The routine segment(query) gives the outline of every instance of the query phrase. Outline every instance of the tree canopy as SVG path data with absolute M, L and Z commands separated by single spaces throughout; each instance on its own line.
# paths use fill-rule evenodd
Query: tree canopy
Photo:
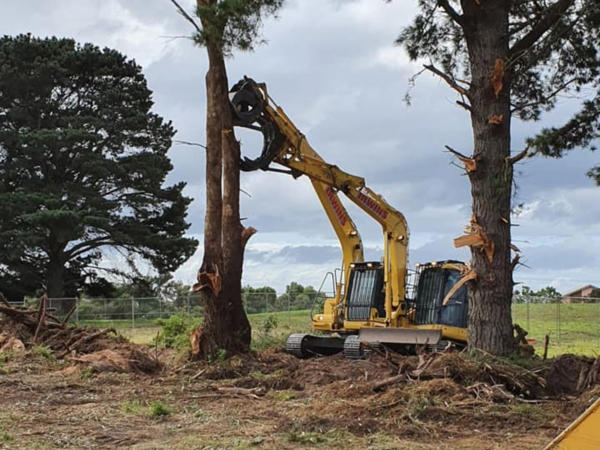
M 152 98 L 140 66 L 115 50 L 98 48 L 90 44 L 80 45 L 70 39 L 41 39 L 26 35 L 0 38 L 0 275 L 3 289 L 29 291 L 34 288 L 46 288 L 50 296 L 72 295 L 77 288 L 98 277 L 97 267 L 105 248 L 115 249 L 130 265 L 143 261 L 162 273 L 176 269 L 192 254 L 198 243 L 184 236 L 189 226 L 185 219 L 190 199 L 183 196 L 184 182 L 166 186 L 165 180 L 172 167 L 167 152 L 175 132 L 171 124 L 152 111 Z
M 523 121 L 539 120 L 544 113 L 553 109 L 561 98 L 576 98 L 582 101 L 581 108 L 574 116 L 561 125 L 544 129 L 540 134 L 529 139 L 527 145 L 530 154 L 538 153 L 558 158 L 566 151 L 581 147 L 595 149 L 593 142 L 600 137 L 600 56 L 598 44 L 600 40 L 600 3 L 595 0 L 503 0 L 509 7 L 508 36 L 502 37 L 507 39 L 509 47 L 508 58 L 502 62 L 502 71 L 510 74 L 511 113 Z M 466 37 L 476 26 L 472 16 L 464 13 L 463 1 L 451 0 L 419 0 L 420 12 L 411 25 L 403 30 L 396 42 L 406 48 L 411 59 L 426 59 L 431 62 L 426 67 L 444 78 L 462 97 L 461 105 L 470 108 L 468 91 L 472 81 L 469 59 L 473 55 L 468 52 Z M 600 165 L 591 169 L 588 174 L 600 184 Z M 494 72 L 490 67 L 490 78 Z

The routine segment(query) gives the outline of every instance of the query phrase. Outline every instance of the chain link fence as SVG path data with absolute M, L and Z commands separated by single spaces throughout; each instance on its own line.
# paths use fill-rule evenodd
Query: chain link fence
M 574 353 L 596 355 L 600 354 L 600 298 L 584 297 L 553 298 L 533 296 L 522 296 L 513 299 L 512 310 L 513 323 L 518 324 L 528 332 L 528 337 L 538 352 L 543 348 L 546 334 L 549 338 L 549 354 Z
M 534 296 L 520 296 L 513 299 L 512 310 L 513 323 L 518 324 L 528 332 L 528 337 L 538 352 L 542 352 L 545 336 L 549 335 L 549 355 L 569 352 L 593 355 L 600 355 L 600 298 L 550 298 Z M 191 295 L 172 299 L 166 299 L 158 297 L 132 298 L 52 298 L 48 300 L 48 311 L 62 319 L 67 318 L 71 322 L 83 325 L 119 328 L 126 335 L 132 336 L 156 334 L 159 327 L 156 319 L 166 319 L 174 315 L 182 315 L 199 319 L 202 315 L 202 307 L 197 297 Z M 298 317 L 309 324 L 309 313 L 295 314 L 295 311 L 318 309 L 326 295 L 317 293 L 293 295 L 288 293 L 280 294 L 274 292 L 243 292 L 243 301 L 247 313 L 258 318 L 262 314 L 277 314 L 281 320 L 292 317 Z M 39 300 L 29 300 L 27 304 L 35 307 Z

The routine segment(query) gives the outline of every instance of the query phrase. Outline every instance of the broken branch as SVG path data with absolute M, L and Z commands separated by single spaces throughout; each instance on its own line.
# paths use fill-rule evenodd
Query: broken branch
M 456 80 L 452 77 L 439 69 L 432 65 L 424 65 L 424 68 L 430 71 L 441 78 L 452 88 L 457 91 L 460 95 L 465 96 L 469 99 L 469 95 L 467 90 L 458 84 Z
M 477 279 L 478 275 L 473 269 L 470 269 L 448 292 L 442 301 L 442 305 L 445 306 L 449 301 L 454 294 L 465 284 L 469 281 Z
M 474 158 L 468 157 L 453 149 L 447 145 L 444 145 L 446 149 L 457 157 L 465 166 L 465 170 L 469 173 L 474 172 L 477 168 L 477 160 Z
M 37 323 L 35 331 L 33 338 L 33 343 L 37 342 L 38 335 L 45 317 L 46 312 L 47 296 L 45 293 L 44 295 L 42 295 L 40 299 L 40 303 L 38 313 Z
M 459 248 L 465 246 L 482 248 L 489 262 L 492 262 L 495 248 L 494 242 L 489 238 L 481 226 L 477 223 L 475 215 L 473 215 L 470 224 L 466 227 L 464 235 L 454 239 L 454 247 Z

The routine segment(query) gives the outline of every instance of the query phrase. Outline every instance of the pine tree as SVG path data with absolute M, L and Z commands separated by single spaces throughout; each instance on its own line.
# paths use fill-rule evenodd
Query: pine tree
M 599 135 L 600 88 L 598 43 L 600 39 L 600 3 L 594 0 L 419 0 L 419 12 L 412 24 L 403 30 L 397 42 L 404 46 L 412 60 L 429 59 L 423 68 L 442 78 L 461 98 L 456 102 L 469 113 L 473 130 L 473 152 L 469 156 L 451 150 L 463 162 L 471 184 L 473 214 L 469 234 L 457 242 L 471 245 L 472 267 L 478 279 L 470 284 L 468 333 L 469 345 L 496 354 L 506 354 L 512 351 L 511 297 L 513 285 L 512 272 L 518 261 L 518 254 L 511 261 L 511 194 L 514 164 L 522 158 L 538 152 L 559 156 L 566 150 L 589 144 Z M 543 113 L 554 108 L 561 93 L 581 94 L 584 89 L 596 93 L 584 103 L 582 111 L 563 127 L 548 130 L 528 141 L 528 146 L 520 151 L 511 153 L 511 121 L 513 117 L 526 121 L 539 119 Z M 600 169 L 595 167 L 589 174 L 598 177 Z
M 35 289 L 45 289 L 50 297 L 73 296 L 81 286 L 99 276 L 95 268 L 107 248 L 117 249 L 133 263 L 144 260 L 161 273 L 176 270 L 194 251 L 198 242 L 183 236 L 188 228 L 185 218 L 190 199 L 182 195 L 183 183 L 164 187 L 165 177 L 173 169 L 167 154 L 174 131 L 172 125 L 151 111 L 152 99 L 140 66 L 115 50 L 98 48 L 90 44 L 80 45 L 70 39 L 40 39 L 27 35 L 0 38 L 0 275 L 1 289 L 13 296 L 33 294 Z

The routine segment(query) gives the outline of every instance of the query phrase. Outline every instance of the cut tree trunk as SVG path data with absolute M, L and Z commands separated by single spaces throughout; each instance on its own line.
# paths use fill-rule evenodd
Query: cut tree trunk
M 207 42 L 209 67 L 206 77 L 207 103 L 207 141 L 206 174 L 207 198 L 204 243 L 204 259 L 200 270 L 198 287 L 202 294 L 204 309 L 204 323 L 190 336 L 193 357 L 201 359 L 210 359 L 224 350 L 227 355 L 246 352 L 250 350 L 251 328 L 243 307 L 241 296 L 241 280 L 243 256 L 243 250 L 239 211 L 239 165 L 240 149 L 234 135 L 228 95 L 228 82 L 223 52 L 215 45 Z
M 469 172 L 472 194 L 474 219 L 493 244 L 492 252 L 487 254 L 481 247 L 471 247 L 473 268 L 478 275 L 477 280 L 471 283 L 469 293 L 468 339 L 470 347 L 475 347 L 497 355 L 504 355 L 513 351 L 514 345 L 512 334 L 511 301 L 513 285 L 510 257 L 510 245 L 511 241 L 510 224 L 512 176 L 512 165 L 509 161 L 510 153 L 510 70 L 504 67 L 509 48 L 508 35 L 508 25 L 509 1 L 479 2 L 463 0 L 462 4 L 466 22 L 465 31 L 470 60 L 471 82 L 469 93 L 474 143 L 473 157 L 477 162 L 477 170 Z

